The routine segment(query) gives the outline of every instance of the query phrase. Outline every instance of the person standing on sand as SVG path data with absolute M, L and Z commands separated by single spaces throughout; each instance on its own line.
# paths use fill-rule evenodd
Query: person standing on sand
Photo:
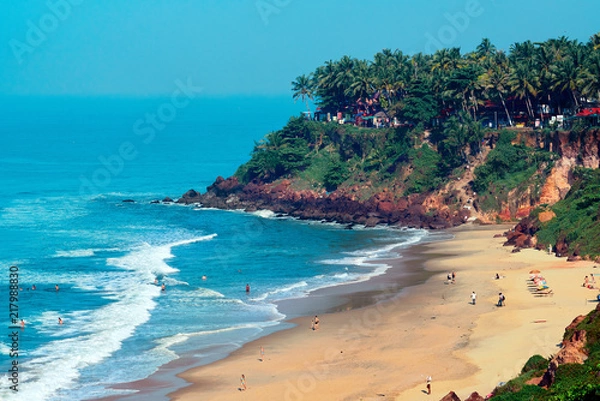
M 246 378 L 244 374 L 242 374 L 240 379 L 241 387 L 240 386 L 240 391 L 245 391 L 247 388 L 246 382 Z
M 473 291 L 471 295 L 471 301 L 474 306 L 476 303 L 476 297 L 477 297 L 475 292 Z
M 499 293 L 498 301 L 497 306 L 499 307 L 504 306 L 505 296 L 501 293 Z
M 260 357 L 261 362 L 264 361 L 264 349 L 262 345 L 260 348 L 260 356 L 261 358 Z
M 319 319 L 317 315 L 316 314 L 312 321 L 312 327 L 311 327 L 313 331 L 319 329 Z
M 431 386 L 432 378 L 431 376 L 427 376 L 426 383 L 427 390 L 427 394 L 430 395 L 431 393 Z

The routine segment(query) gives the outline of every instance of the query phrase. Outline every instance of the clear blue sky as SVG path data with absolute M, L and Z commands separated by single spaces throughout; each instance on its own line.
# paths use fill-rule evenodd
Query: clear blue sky
M 374 2 L 353 0 L 36 0 L 26 1 L 1 1 L 0 6 L 0 94 L 155 95 L 172 94 L 176 80 L 190 80 L 210 95 L 257 94 L 273 95 L 290 94 L 290 82 L 298 75 L 311 72 L 327 60 L 347 55 L 369 59 L 382 48 L 399 49 L 408 54 L 420 52 L 430 53 L 438 47 L 460 47 L 464 52 L 473 50 L 483 37 L 489 37 L 497 47 L 507 50 L 511 43 L 527 40 L 540 41 L 564 35 L 584 42 L 600 29 L 598 22 L 598 0 L 561 1 L 493 0 L 381 0 Z

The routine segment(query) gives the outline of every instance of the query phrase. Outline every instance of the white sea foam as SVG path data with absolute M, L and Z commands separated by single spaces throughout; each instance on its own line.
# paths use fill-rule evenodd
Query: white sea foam
M 285 316 L 277 312 L 277 316 L 274 320 L 258 323 L 248 323 L 240 324 L 223 328 L 187 333 L 179 333 L 175 335 L 163 338 L 157 341 L 157 346 L 151 351 L 161 354 L 166 354 L 176 358 L 177 354 L 171 350 L 172 347 L 185 342 L 195 337 L 216 336 L 241 330 L 251 330 L 256 331 L 257 334 L 266 328 L 276 325 Z M 241 345 L 237 344 L 238 348 Z
M 166 274 L 178 271 L 166 264 L 165 260 L 173 257 L 170 250 L 174 247 L 212 239 L 216 235 L 208 235 L 201 237 L 188 239 L 157 246 L 153 246 L 146 244 L 122 257 L 109 259 L 106 263 L 126 270 L 121 272 L 116 272 L 110 280 L 102 282 L 102 288 L 114 302 L 95 310 L 74 312 L 65 316 L 65 325 L 57 329 L 58 312 L 46 312 L 38 318 L 37 326 L 43 331 L 47 331 L 49 326 L 64 338 L 47 343 L 29 354 L 31 359 L 27 361 L 27 371 L 23 371 L 20 377 L 23 383 L 28 383 L 19 391 L 23 399 L 41 401 L 56 396 L 58 390 L 72 389 L 82 369 L 98 364 L 115 353 L 121 348 L 123 341 L 132 336 L 137 327 L 149 320 L 151 311 L 156 307 L 155 298 L 160 295 L 160 287 L 150 284 L 156 274 Z M 73 329 L 86 328 L 85 334 Z
M 258 297 L 250 299 L 253 301 L 262 301 L 268 298 L 279 298 L 283 295 L 284 296 L 289 293 L 300 288 L 304 288 L 308 287 L 308 283 L 305 281 L 301 281 L 296 283 L 280 288 L 267 292 Z
M 276 215 L 273 211 L 264 209 L 266 210 L 258 210 L 252 213 L 252 214 L 263 218 L 267 218 L 270 219 L 275 217 Z
M 93 249 L 80 249 L 78 250 L 74 250 L 66 251 L 58 250 L 53 256 L 53 257 L 58 258 L 68 258 L 87 257 L 94 256 L 95 254 L 95 250 Z

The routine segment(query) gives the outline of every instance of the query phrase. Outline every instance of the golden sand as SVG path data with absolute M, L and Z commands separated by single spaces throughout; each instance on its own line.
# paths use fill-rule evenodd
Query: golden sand
M 455 239 L 425 245 L 418 248 L 428 255 L 423 266 L 436 274 L 424 284 L 406 289 L 393 299 L 360 309 L 321 315 L 319 330 L 311 330 L 311 317 L 294 319 L 295 328 L 278 332 L 248 344 L 221 361 L 185 372 L 181 377 L 193 384 L 171 395 L 174 400 L 255 400 L 259 401 L 342 400 L 410 400 L 439 399 L 452 390 L 465 400 L 474 390 L 485 396 L 500 382 L 507 381 L 517 375 L 528 358 L 534 354 L 548 356 L 556 352 L 566 326 L 578 315 L 587 313 L 595 307 L 598 291 L 582 287 L 583 277 L 596 271 L 592 262 L 567 262 L 541 251 L 529 250 L 513 253 L 511 247 L 503 247 L 504 238 L 493 238 L 495 234 L 504 232 L 508 226 L 478 226 L 468 225 L 453 231 Z M 528 287 L 529 270 L 539 269 L 552 290 L 552 296 L 534 296 Z M 507 297 L 505 307 L 496 307 L 499 291 Z M 426 376 L 432 376 L 432 395 L 426 395 Z M 448 283 L 446 277 L 449 271 L 456 271 L 456 283 Z M 240 391 L 240 376 L 246 375 L 247 390 Z M 470 296 L 475 290 L 478 302 L 472 306 Z M 261 361 L 260 347 L 264 347 L 265 360 Z

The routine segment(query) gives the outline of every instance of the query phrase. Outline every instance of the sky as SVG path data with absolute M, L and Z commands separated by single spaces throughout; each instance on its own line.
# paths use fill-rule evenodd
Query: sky
M 441 47 L 460 47 L 464 53 L 473 50 L 485 36 L 500 49 L 508 50 L 512 43 L 530 40 L 535 42 L 564 36 L 586 42 L 599 29 L 596 0 L 561 1 L 495 0 L 380 0 L 371 2 L 355 0 L 44 0 L 19 1 L 0 1 L 0 95 L 155 96 L 171 94 L 182 81 L 201 89 L 204 94 L 218 96 L 243 95 L 291 95 L 291 81 L 301 74 L 308 74 L 328 60 L 337 60 L 344 55 L 371 60 L 374 54 L 385 48 L 402 50 L 406 54 L 431 53 Z

